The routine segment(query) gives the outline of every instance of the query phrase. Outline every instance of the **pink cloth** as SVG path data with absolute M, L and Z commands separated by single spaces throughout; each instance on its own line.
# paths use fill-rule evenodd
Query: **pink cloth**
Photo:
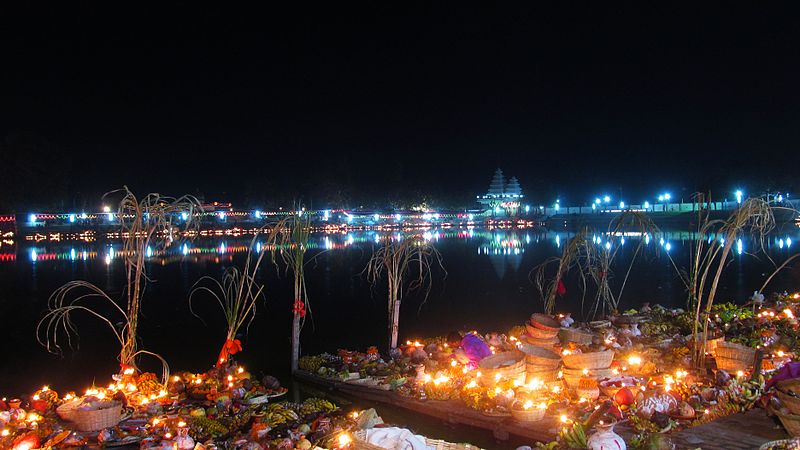
M 467 365 L 470 369 L 474 369 L 478 367 L 478 362 L 482 359 L 491 355 L 492 353 L 488 345 L 479 337 L 473 334 L 469 333 L 462 338 L 461 347 L 471 362 Z
M 769 390 L 773 386 L 779 381 L 781 381 L 789 379 L 800 378 L 800 363 L 788 363 L 783 366 L 765 385 L 765 390 Z

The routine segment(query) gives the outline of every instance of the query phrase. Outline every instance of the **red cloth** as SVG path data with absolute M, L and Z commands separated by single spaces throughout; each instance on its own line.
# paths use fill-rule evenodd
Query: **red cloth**
M 228 359 L 230 355 L 233 355 L 243 350 L 240 340 L 236 339 L 229 339 L 225 341 L 225 342 L 220 353 L 216 366 L 219 367 L 223 365 Z
M 564 280 L 559 280 L 557 287 L 557 294 L 558 296 L 563 297 L 566 293 L 566 287 L 563 281 Z

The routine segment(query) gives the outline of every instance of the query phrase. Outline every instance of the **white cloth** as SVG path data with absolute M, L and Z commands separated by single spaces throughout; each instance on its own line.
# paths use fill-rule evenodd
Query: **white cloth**
M 421 436 L 415 435 L 406 429 L 394 427 L 386 428 L 375 428 L 367 430 L 367 442 L 378 446 L 385 449 L 394 450 L 433 450 L 433 447 L 428 447 L 425 443 L 425 438 Z

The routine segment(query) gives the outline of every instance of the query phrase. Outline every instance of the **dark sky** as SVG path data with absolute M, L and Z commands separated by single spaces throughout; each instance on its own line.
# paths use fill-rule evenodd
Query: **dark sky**
M 530 5 L 522 9 L 496 1 L 473 7 L 461 2 L 352 2 L 298 3 L 296 9 L 238 9 L 232 2 L 155 4 L 127 3 L 128 8 L 62 1 L 58 7 L 24 1 L 27 11 L 0 7 L 0 135 L 4 140 L 0 162 L 7 188 L 35 181 L 70 203 L 127 184 L 140 191 L 198 192 L 243 203 L 276 196 L 305 198 L 320 204 L 332 190 L 342 189 L 356 202 L 412 191 L 465 200 L 485 189 L 496 166 L 519 178 L 532 203 L 550 202 L 559 194 L 563 203 L 584 203 L 603 191 L 637 202 L 665 189 L 684 195 L 703 188 L 722 198 L 738 185 L 750 190 L 796 187 L 800 136 L 800 30 L 797 12 L 781 1 L 707 4 L 661 2 L 658 9 L 633 8 L 601 1 L 557 10 Z M 49 186 L 47 178 L 67 180 Z

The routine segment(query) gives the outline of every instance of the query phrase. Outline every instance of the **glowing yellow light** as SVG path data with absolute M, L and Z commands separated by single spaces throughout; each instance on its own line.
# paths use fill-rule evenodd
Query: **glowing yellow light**
M 240 374 L 244 372 L 244 368 L 243 367 L 239 367 L 237 371 Z
M 545 409 L 547 408 L 547 404 L 545 402 L 541 402 L 537 405 L 538 409 Z
M 787 308 L 783 310 L 783 311 L 786 316 L 791 319 L 794 319 L 794 315 L 792 310 L 788 308 Z
M 127 390 L 130 392 L 135 392 L 137 389 L 136 385 L 131 383 L 130 382 L 127 386 Z
M 345 433 L 340 435 L 338 439 L 339 447 L 347 447 L 352 441 L 351 437 L 347 434 Z
M 613 369 L 612 370 L 612 374 L 615 375 L 619 375 L 619 369 L 615 368 Z
M 495 376 L 495 381 L 500 381 L 500 380 L 502 377 L 503 376 L 499 373 L 498 372 Z
M 578 402 L 579 403 L 585 403 L 589 400 L 585 399 L 587 398 L 581 397 Z
M 462 373 L 465 374 L 468 372 L 468 368 L 466 366 L 462 368 Z
M 553 393 L 557 394 L 561 391 L 560 386 L 556 385 L 557 386 L 553 386 L 552 391 Z
M 640 365 L 642 360 L 640 359 L 642 358 L 636 355 L 632 355 L 628 357 L 628 364 L 632 366 Z
M 166 439 L 170 439 L 172 438 L 172 434 L 168 432 L 166 434 L 165 432 L 164 438 Z
M 451 366 L 454 367 L 457 365 L 457 362 L 454 360 L 451 361 Z
M 565 349 L 562 351 L 562 355 L 571 355 L 572 353 L 569 349 Z
M 44 392 L 48 391 L 49 390 L 49 386 L 45 385 L 46 386 L 43 386 L 41 390 Z
M 230 382 L 228 384 L 229 389 L 230 387 L 231 389 L 234 385 L 234 383 Z
M 229 382 L 233 380 L 233 376 L 232 375 L 228 375 L 227 379 Z
M 744 376 L 744 372 L 742 370 L 738 370 L 740 371 L 737 371 L 737 377 L 740 378 Z
M 476 378 L 480 378 L 482 375 L 482 374 L 479 370 L 476 374 Z
M 179 421 L 177 425 L 177 426 L 181 428 L 186 427 L 186 423 L 183 421 Z
M 784 357 L 785 353 L 781 350 L 780 350 L 777 352 L 777 356 L 780 357 Z
M 154 418 L 152 422 L 154 426 L 159 424 L 160 422 L 161 421 L 157 418 Z
M 568 419 L 567 416 L 562 414 L 560 417 L 560 421 L 563 423 L 567 423 Z
M 407 340 L 406 345 L 410 345 L 408 346 L 412 345 L 412 342 L 410 340 Z
M 35 394 L 32 399 L 35 400 L 39 400 L 40 398 L 41 397 L 37 394 Z
M 709 409 L 705 409 L 704 412 L 704 414 L 708 414 L 710 413 Z
M 3 429 L 1 433 L 0 431 L 0 435 L 4 437 L 8 436 L 10 433 L 8 429 Z
M 357 419 L 359 415 L 359 412 L 358 411 L 354 411 L 352 414 L 352 417 L 355 419 Z
M 500 394 L 502 391 L 503 390 L 499 387 L 495 387 L 494 392 L 496 394 Z
M 141 405 L 146 405 L 150 403 L 150 399 L 146 397 L 143 397 L 141 401 Z
M 589 374 L 589 370 L 586 368 L 585 367 L 582 371 L 582 372 L 584 376 Z
M 104 399 L 105 397 L 105 393 L 103 392 L 98 392 L 97 397 L 99 399 Z
M 475 380 L 472 380 L 465 386 L 470 389 L 473 388 L 477 387 L 477 384 Z
M 68 395 L 65 395 L 64 400 L 67 401 L 72 399 L 73 397 L 74 396 L 70 394 L 66 394 Z
M 526 400 L 523 406 L 524 411 L 525 410 L 528 410 L 533 407 L 533 402 L 530 400 Z
M 180 377 L 176 375 L 176 376 L 173 377 L 173 381 L 176 382 L 180 381 Z
M 557 375 L 558 380 L 559 379 L 563 378 L 563 372 L 561 371 L 559 371 Z

